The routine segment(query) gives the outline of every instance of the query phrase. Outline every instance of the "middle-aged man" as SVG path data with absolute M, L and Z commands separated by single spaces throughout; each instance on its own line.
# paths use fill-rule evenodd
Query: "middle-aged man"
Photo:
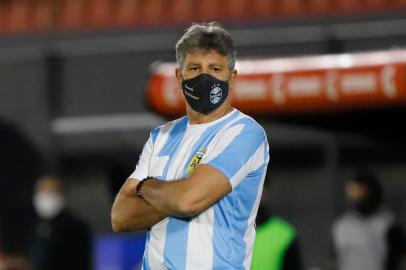
M 131 231 L 148 230 L 142 269 L 249 269 L 255 237 L 255 221 L 269 158 L 269 148 L 265 132 L 259 124 L 250 117 L 231 107 L 229 92 L 233 90 L 235 80 L 237 73 L 235 69 L 235 50 L 233 40 L 227 31 L 215 23 L 191 25 L 176 44 L 176 55 L 177 61 L 176 76 L 179 89 L 182 89 L 186 101 L 186 116 L 167 123 L 153 130 L 145 145 L 135 170 L 119 191 L 112 209 L 112 223 L 114 231 Z

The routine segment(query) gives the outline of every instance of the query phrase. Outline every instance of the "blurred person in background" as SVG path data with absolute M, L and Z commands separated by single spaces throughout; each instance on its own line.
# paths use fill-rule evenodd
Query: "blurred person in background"
M 148 230 L 143 263 L 145 269 L 249 269 L 255 236 L 255 219 L 269 158 L 269 148 L 265 132 L 256 121 L 231 106 L 228 92 L 233 90 L 236 75 L 234 43 L 228 31 L 215 23 L 192 25 L 176 44 L 176 54 L 178 65 L 175 72 L 179 90 L 182 89 L 186 102 L 186 116 L 154 129 L 145 145 L 135 170 L 123 185 L 117 196 L 112 209 L 112 223 L 114 231 Z
M 32 142 L 13 123 L 0 119 L 0 215 L 0 261 L 4 269 L 15 269 L 22 270 L 27 269 L 29 264 L 28 257 L 28 243 L 32 231 L 35 214 L 31 202 L 31 198 L 35 181 L 40 175 L 42 171 L 42 158 L 40 153 Z
M 290 224 L 282 218 L 273 214 L 269 207 L 270 203 L 269 182 L 265 182 L 263 193 L 260 204 L 256 221 L 257 229 L 251 268 L 253 270 L 304 270 L 297 232 L 293 225 Z
M 363 170 L 359 170 L 354 177 L 348 180 L 346 184 L 346 197 L 349 208 L 345 213 L 334 222 L 332 233 L 334 249 L 339 270 L 386 270 L 405 269 L 406 243 L 405 232 L 403 228 L 396 220 L 392 212 L 383 206 L 383 191 L 380 183 L 378 179 L 371 171 Z
M 33 270 L 91 270 L 91 253 L 92 238 L 90 231 L 87 225 L 78 218 L 73 215 L 66 209 L 65 194 L 62 182 L 57 176 L 44 176 L 36 182 L 35 192 L 33 198 L 33 204 L 38 217 L 36 221 L 34 231 L 30 245 L 30 256 Z

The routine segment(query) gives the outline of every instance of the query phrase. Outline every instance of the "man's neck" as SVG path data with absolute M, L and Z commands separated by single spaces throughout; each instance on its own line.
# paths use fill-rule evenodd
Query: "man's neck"
M 230 112 L 232 111 L 232 107 L 229 104 L 225 106 L 222 106 L 209 114 L 206 115 L 192 110 L 191 108 L 187 108 L 187 115 L 189 119 L 189 123 L 192 124 L 202 124 L 211 122 L 216 120 L 224 116 Z

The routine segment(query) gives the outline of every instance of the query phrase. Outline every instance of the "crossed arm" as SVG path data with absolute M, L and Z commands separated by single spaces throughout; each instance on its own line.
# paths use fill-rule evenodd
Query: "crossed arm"
M 122 186 L 115 199 L 111 212 L 111 217 L 112 227 L 114 232 L 139 231 L 143 231 L 167 217 L 164 213 L 159 212 L 148 203 L 142 199 L 137 197 L 135 194 L 136 187 L 139 181 L 134 179 L 128 179 Z
M 145 182 L 141 189 L 141 193 L 144 199 L 138 198 L 135 193 L 136 187 L 139 181 L 135 179 L 130 179 L 126 181 L 117 195 L 111 211 L 112 227 L 115 232 L 130 231 L 141 231 L 149 228 L 165 218 L 169 216 L 184 217 L 191 217 L 203 212 L 232 190 L 231 184 L 224 174 L 209 165 L 202 164 L 197 166 L 193 174 L 189 177 L 185 179 L 173 181 L 160 181 L 155 179 L 151 179 Z

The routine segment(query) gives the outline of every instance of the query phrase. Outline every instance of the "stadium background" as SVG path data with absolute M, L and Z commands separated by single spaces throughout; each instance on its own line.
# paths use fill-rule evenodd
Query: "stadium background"
M 230 30 L 235 39 L 239 58 L 247 60 L 316 55 L 385 51 L 390 56 L 392 49 L 401 49 L 406 43 L 406 1 L 402 0 L 230 0 L 224 1 L 202 0 L 53 0 L 1 0 L 0 8 L 0 117 L 12 121 L 23 130 L 60 172 L 67 185 L 69 207 L 90 224 L 96 236 L 110 235 L 109 210 L 117 188 L 133 168 L 150 129 L 164 122 L 168 116 L 158 114 L 148 102 L 147 89 L 158 62 L 174 62 L 174 44 L 188 23 L 217 20 Z M 382 100 L 371 104 L 358 98 L 351 106 L 338 106 L 336 110 L 313 108 L 311 103 L 305 110 L 297 111 L 293 106 L 282 112 L 258 112 L 257 117 L 270 135 L 271 157 L 270 167 L 271 209 L 285 218 L 297 227 L 307 268 L 322 267 L 328 258 L 330 227 L 333 220 L 344 208 L 343 180 L 349 177 L 355 168 L 366 166 L 373 168 L 383 181 L 388 202 L 405 223 L 406 217 L 406 202 L 403 197 L 406 191 L 406 178 L 404 130 L 405 100 L 395 102 Z M 403 80 L 398 87 L 406 92 L 403 73 Z

